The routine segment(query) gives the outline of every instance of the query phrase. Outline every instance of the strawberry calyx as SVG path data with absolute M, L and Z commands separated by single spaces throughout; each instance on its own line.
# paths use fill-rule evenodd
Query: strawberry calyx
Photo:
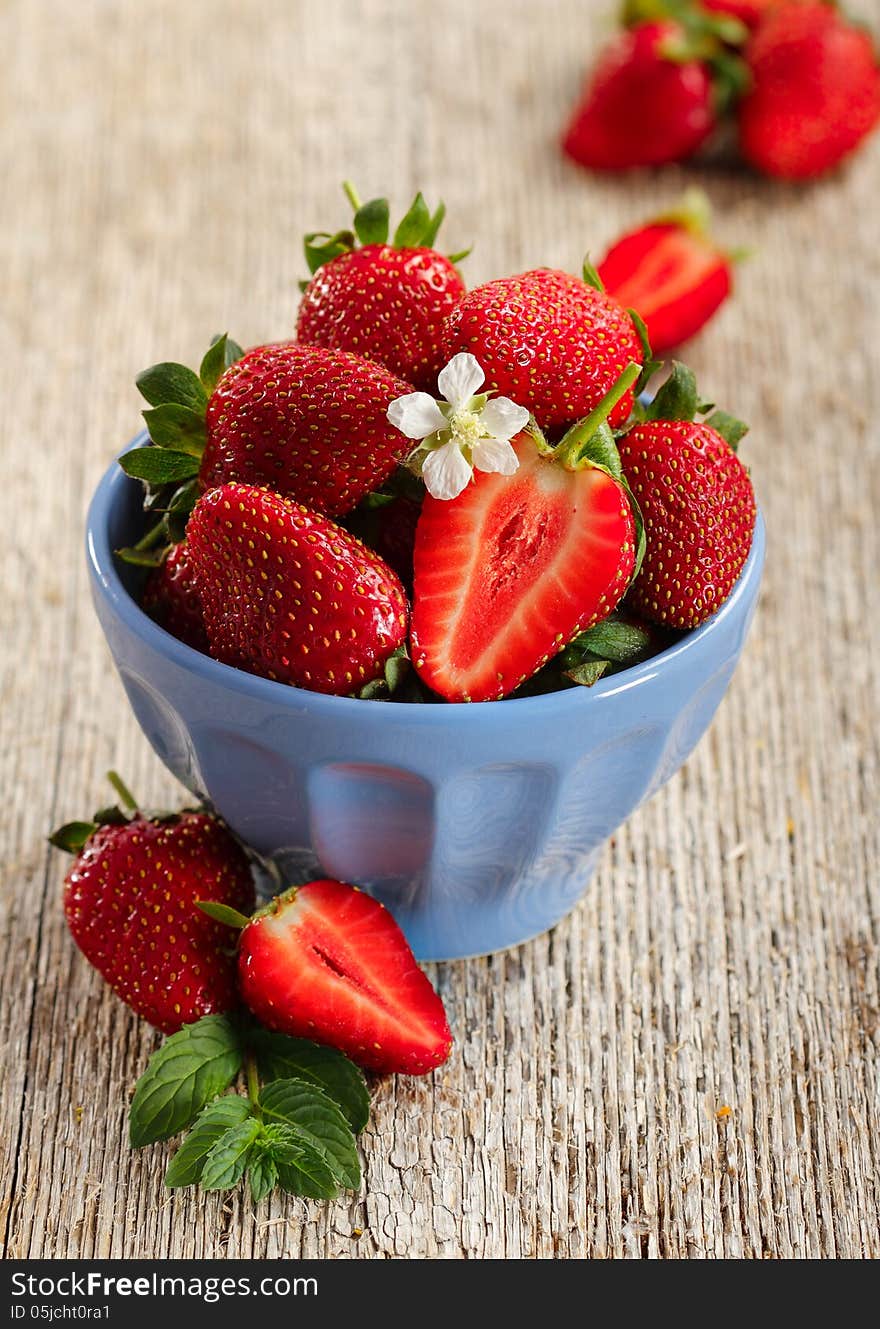
M 223 373 L 245 353 L 226 333 L 214 336 L 197 372 L 177 362 L 163 362 L 150 367 L 137 376 L 136 386 L 150 407 L 142 412 L 151 442 L 128 451 L 119 458 L 119 465 L 129 477 L 142 481 L 145 487 L 145 512 L 160 515 L 135 545 L 115 550 L 123 561 L 140 567 L 157 567 L 164 561 L 173 546 L 183 539 L 188 518 L 199 495 L 198 475 L 207 439 L 206 416 L 208 401 Z
M 175 823 L 185 813 L 194 809 L 183 809 L 179 811 L 144 811 L 116 771 L 110 769 L 107 773 L 107 778 L 119 798 L 119 804 L 109 805 L 96 811 L 90 821 L 76 820 L 64 824 L 47 837 L 50 844 L 68 853 L 77 854 L 97 831 L 106 826 L 127 826 L 139 821 L 157 824 Z M 217 819 L 201 807 L 198 811 Z
M 392 235 L 388 200 L 382 197 L 362 203 L 353 183 L 346 181 L 342 186 L 354 214 L 351 228 L 340 230 L 334 234 L 327 232 L 310 232 L 304 238 L 304 254 L 310 274 L 314 275 L 320 267 L 341 255 L 369 245 L 388 246 L 398 249 L 433 248 L 446 211 L 443 201 L 431 213 L 422 193 L 418 193 Z M 470 248 L 446 256 L 452 264 L 458 263 L 470 253 Z M 309 283 L 303 281 L 300 288 L 305 289 Z
M 707 67 L 711 74 L 717 112 L 722 113 L 748 89 L 750 82 L 748 66 L 738 53 L 749 37 L 749 29 L 741 20 L 730 14 L 705 9 L 695 0 L 625 0 L 621 20 L 625 27 L 633 27 L 643 23 L 667 22 L 675 25 L 657 46 L 657 56 L 678 65 L 697 62 Z
M 703 423 L 708 425 L 724 438 L 734 452 L 750 427 L 738 418 L 708 402 L 702 400 L 698 391 L 695 375 L 689 367 L 678 361 L 673 361 L 670 375 L 658 390 L 650 404 L 637 404 L 636 417 L 639 422 L 656 420 L 693 422 L 698 414 L 704 417 Z

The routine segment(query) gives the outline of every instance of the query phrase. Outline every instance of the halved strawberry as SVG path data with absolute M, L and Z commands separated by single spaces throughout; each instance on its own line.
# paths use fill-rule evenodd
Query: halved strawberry
M 333 1046 L 362 1066 L 383 1073 L 427 1074 L 445 1061 L 451 1051 L 452 1039 L 442 1002 L 417 963 L 398 925 L 383 905 L 357 888 L 332 880 L 319 880 L 288 890 L 255 915 L 242 930 L 239 953 L 240 988 L 246 1004 L 266 1027 Z
M 661 354 L 683 343 L 698 332 L 722 304 L 732 290 L 732 263 L 730 257 L 714 244 L 709 233 L 710 207 L 707 198 L 698 190 L 690 190 L 675 208 L 620 238 L 596 267 L 607 291 L 626 307 L 635 309 L 645 322 L 653 351 Z
M 620 472 L 613 440 L 605 419 L 639 373 L 632 365 L 593 415 L 569 432 L 553 451 L 527 431 L 512 442 L 520 464 L 515 474 L 476 473 L 473 482 L 454 500 L 425 499 L 416 534 L 411 655 L 422 681 L 452 702 L 499 699 L 511 693 L 578 634 L 611 612 L 625 592 L 635 565 L 637 540 L 633 513 L 624 487 L 609 470 Z

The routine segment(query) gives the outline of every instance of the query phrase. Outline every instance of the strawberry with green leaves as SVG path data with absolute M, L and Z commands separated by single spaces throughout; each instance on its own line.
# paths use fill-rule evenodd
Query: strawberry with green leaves
M 678 629 L 693 629 L 712 615 L 726 600 L 739 576 L 750 551 L 756 518 L 755 496 L 749 476 L 734 449 L 747 427 L 722 411 L 713 411 L 704 422 L 695 421 L 696 414 L 712 409 L 700 403 L 693 373 L 679 364 L 645 412 L 645 417 L 617 442 L 624 475 L 641 508 L 646 534 L 646 554 L 627 600 L 633 609 L 651 622 Z
M 231 481 L 264 486 L 328 516 L 346 513 L 390 475 L 405 454 L 405 446 L 385 418 L 387 405 L 409 386 L 380 365 L 345 351 L 287 343 L 265 345 L 246 352 L 223 336 L 210 347 L 198 374 L 177 363 L 155 365 L 138 376 L 138 388 L 151 406 L 143 414 L 153 444 L 124 453 L 119 460 L 127 474 L 145 481 L 154 490 L 168 489 L 191 505 L 196 493 Z
M 535 425 L 528 426 L 528 412 L 508 400 L 477 393 L 484 374 L 473 356 L 460 352 L 440 375 L 448 394 L 446 403 L 433 403 L 421 393 L 392 404 L 388 413 L 411 438 L 422 434 L 422 471 L 429 489 L 416 529 L 411 657 L 422 682 L 451 702 L 499 699 L 514 691 L 578 635 L 610 613 L 626 591 L 641 551 L 640 531 L 626 489 L 608 421 L 632 392 L 640 367 L 630 364 L 590 415 L 567 431 L 552 448 Z
M 79 949 L 125 1003 L 150 1023 L 169 1034 L 209 1013 L 228 1011 L 238 1005 L 234 960 L 230 957 L 228 931 L 197 908 L 198 901 L 209 901 L 241 911 L 253 909 L 254 889 L 248 858 L 220 820 L 202 811 L 184 811 L 177 815 L 149 816 L 140 811 L 117 775 L 110 776 L 125 806 L 100 811 L 93 821 L 68 823 L 53 834 L 50 842 L 76 856 L 64 884 L 64 911 L 71 934 Z
M 435 240 L 446 210 L 442 202 L 432 215 L 420 192 L 391 238 L 388 200 L 378 199 L 362 204 L 349 183 L 344 188 L 355 211 L 352 230 L 306 235 L 305 256 L 313 279 L 305 285 L 295 331 L 300 343 L 352 352 L 379 363 L 419 388 L 432 383 L 442 364 L 441 340 L 444 320 L 464 294 L 466 288 L 455 265 L 466 253 L 446 257 L 435 249 Z
M 714 315 L 732 291 L 732 259 L 713 242 L 709 230 L 711 212 L 708 199 L 700 190 L 690 190 L 674 208 L 620 238 L 596 267 L 607 291 L 627 307 L 635 309 L 644 321 L 653 351 L 660 354 L 677 347 L 696 334 Z
M 212 489 L 198 500 L 188 524 L 187 539 L 195 581 L 203 607 L 212 655 L 226 664 L 282 682 L 325 693 L 344 695 L 355 693 L 382 674 L 390 657 L 405 643 L 408 624 L 408 603 L 398 577 L 375 553 L 332 521 L 268 490 L 234 483 Z
M 559 270 L 539 269 L 517 276 L 492 281 L 470 291 L 447 319 L 444 344 L 447 359 L 458 353 L 472 354 L 484 371 L 488 390 L 500 393 L 532 412 L 542 429 L 573 423 L 594 409 L 630 362 L 643 363 L 643 343 L 630 315 L 614 298 L 604 293 L 594 271 L 586 264 L 584 281 Z M 631 389 L 615 404 L 608 421 L 614 427 L 624 423 L 633 405 Z

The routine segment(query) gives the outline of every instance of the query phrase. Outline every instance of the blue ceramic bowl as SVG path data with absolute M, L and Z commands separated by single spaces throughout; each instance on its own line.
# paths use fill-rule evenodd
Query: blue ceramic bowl
M 193 651 L 157 626 L 139 607 L 113 550 L 138 538 L 142 530 L 141 489 L 114 464 L 98 485 L 88 516 L 87 549 L 95 607 L 139 725 L 164 763 L 195 794 L 208 798 L 244 841 L 277 860 L 291 882 L 324 875 L 362 884 L 390 907 L 420 959 L 450 959 L 495 951 L 524 941 L 560 921 L 584 891 L 606 837 L 679 768 L 709 725 L 741 653 L 756 603 L 764 558 L 764 528 L 759 516 L 751 555 L 730 598 L 705 625 L 653 659 L 593 685 L 538 697 L 477 704 L 413 704 L 361 701 L 304 691 L 239 671 Z

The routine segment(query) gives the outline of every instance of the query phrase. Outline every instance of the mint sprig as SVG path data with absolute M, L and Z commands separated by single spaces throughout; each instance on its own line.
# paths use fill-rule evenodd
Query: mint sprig
M 164 1182 L 169 1189 L 199 1184 L 204 1190 L 229 1190 L 248 1180 L 253 1198 L 258 1201 L 277 1186 L 293 1194 L 322 1199 L 334 1198 L 341 1188 L 358 1189 L 361 1173 L 355 1136 L 367 1123 L 370 1099 L 362 1071 L 335 1049 L 269 1031 L 242 1017 L 208 1016 L 171 1036 L 153 1056 L 137 1086 L 131 1108 L 130 1135 L 135 1148 L 172 1137 L 191 1127 L 169 1163 Z M 226 1092 L 242 1071 L 246 1071 L 247 1092 Z

